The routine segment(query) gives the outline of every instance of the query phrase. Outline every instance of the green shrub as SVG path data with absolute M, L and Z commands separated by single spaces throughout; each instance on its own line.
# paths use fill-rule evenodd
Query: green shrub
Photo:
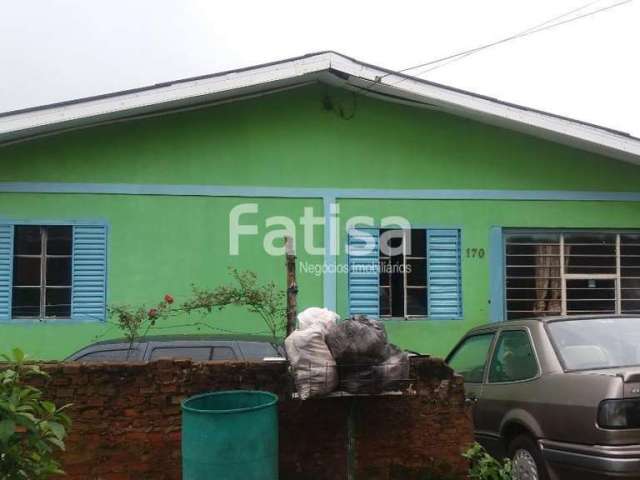
M 469 478 L 481 480 L 512 480 L 512 469 L 511 462 L 508 458 L 501 461 L 496 459 L 487 453 L 483 447 L 479 443 L 474 443 L 463 455 L 470 463 Z
M 25 355 L 20 349 L 14 349 L 11 356 L 1 355 L 9 363 L 1 366 L 0 377 L 0 480 L 44 480 L 53 475 L 64 473 L 55 457 L 56 453 L 65 449 L 64 440 L 70 425 L 70 418 L 63 412 L 69 405 L 58 408 L 53 403 L 42 398 L 42 391 L 27 384 L 27 380 L 37 377 L 48 377 L 47 373 L 40 370 L 37 365 L 25 365 Z

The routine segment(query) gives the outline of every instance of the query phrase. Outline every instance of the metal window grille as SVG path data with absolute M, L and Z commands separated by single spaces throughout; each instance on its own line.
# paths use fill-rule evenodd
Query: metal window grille
M 529 232 L 508 233 L 505 238 L 505 271 L 506 311 L 508 319 L 545 315 L 601 314 L 640 313 L 640 233 L 630 232 L 569 231 L 559 232 L 533 231 Z

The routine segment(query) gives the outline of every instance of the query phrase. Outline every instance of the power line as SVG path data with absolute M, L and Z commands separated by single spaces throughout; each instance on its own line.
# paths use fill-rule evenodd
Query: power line
M 405 68 L 396 72 L 391 72 L 378 77 L 377 81 L 390 75 L 397 73 L 401 73 L 423 67 L 434 65 L 434 67 L 419 72 L 413 76 L 418 76 L 446 65 L 453 62 L 489 48 L 520 38 L 535 34 L 543 31 L 606 11 L 630 2 L 634 0 L 624 0 L 617 3 L 588 12 L 562 21 L 555 22 L 560 19 L 589 7 L 596 3 L 600 0 L 595 0 L 580 7 L 564 13 L 539 24 L 533 26 L 520 32 L 496 41 L 481 45 L 477 47 L 436 59 L 417 65 Z M 444 65 L 435 65 L 447 61 Z M 407 80 L 402 79 L 394 84 Z
M 530 33 L 550 23 L 582 10 L 602 1 L 600 0 L 595 0 L 591 2 L 552 18 L 546 21 L 528 28 L 522 31 L 499 40 L 470 49 L 443 57 L 429 61 L 425 63 L 399 70 L 399 72 L 404 72 L 438 63 L 464 55 L 469 55 L 476 52 L 511 40 Z
M 414 75 L 419 76 L 423 74 L 442 67 L 476 53 L 494 46 L 535 33 L 544 27 L 567 16 L 585 9 L 601 1 L 602 0 L 595 0 L 584 5 L 552 18 L 546 21 L 531 27 L 523 31 L 500 40 L 471 49 L 428 62 L 422 65 L 408 68 L 401 72 L 430 65 L 434 65 L 433 67 L 420 71 Z M 550 28 L 557 25 L 553 25 L 548 27 Z M 576 20 L 573 17 L 571 21 Z

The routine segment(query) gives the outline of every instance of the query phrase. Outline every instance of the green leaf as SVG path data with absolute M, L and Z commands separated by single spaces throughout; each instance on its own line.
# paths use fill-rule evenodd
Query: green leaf
M 54 445 L 58 448 L 63 451 L 65 450 L 65 446 L 63 442 L 59 439 L 55 437 L 50 437 L 46 440 L 50 443 Z
M 66 430 L 64 426 L 62 424 L 55 422 L 49 422 L 48 426 L 51 431 L 55 436 L 58 440 L 63 440 L 66 434 Z
M 0 442 L 4 443 L 6 444 L 11 437 L 15 434 L 16 425 L 14 421 L 10 419 L 5 419 L 0 422 Z
M 24 363 L 23 362 L 26 357 L 24 353 L 21 349 L 17 348 L 12 349 L 13 361 L 18 364 Z

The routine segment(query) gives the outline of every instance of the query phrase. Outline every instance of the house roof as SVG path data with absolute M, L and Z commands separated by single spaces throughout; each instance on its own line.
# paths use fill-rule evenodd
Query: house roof
M 640 165 L 640 139 L 623 132 L 506 102 L 421 79 L 365 63 L 332 51 L 325 51 L 265 64 L 157 84 L 150 86 L 8 112 L 0 113 L 0 144 L 12 143 L 43 135 L 50 135 L 73 129 L 196 108 L 264 95 L 316 82 L 323 82 L 389 101 L 440 111 L 528 134 Z

